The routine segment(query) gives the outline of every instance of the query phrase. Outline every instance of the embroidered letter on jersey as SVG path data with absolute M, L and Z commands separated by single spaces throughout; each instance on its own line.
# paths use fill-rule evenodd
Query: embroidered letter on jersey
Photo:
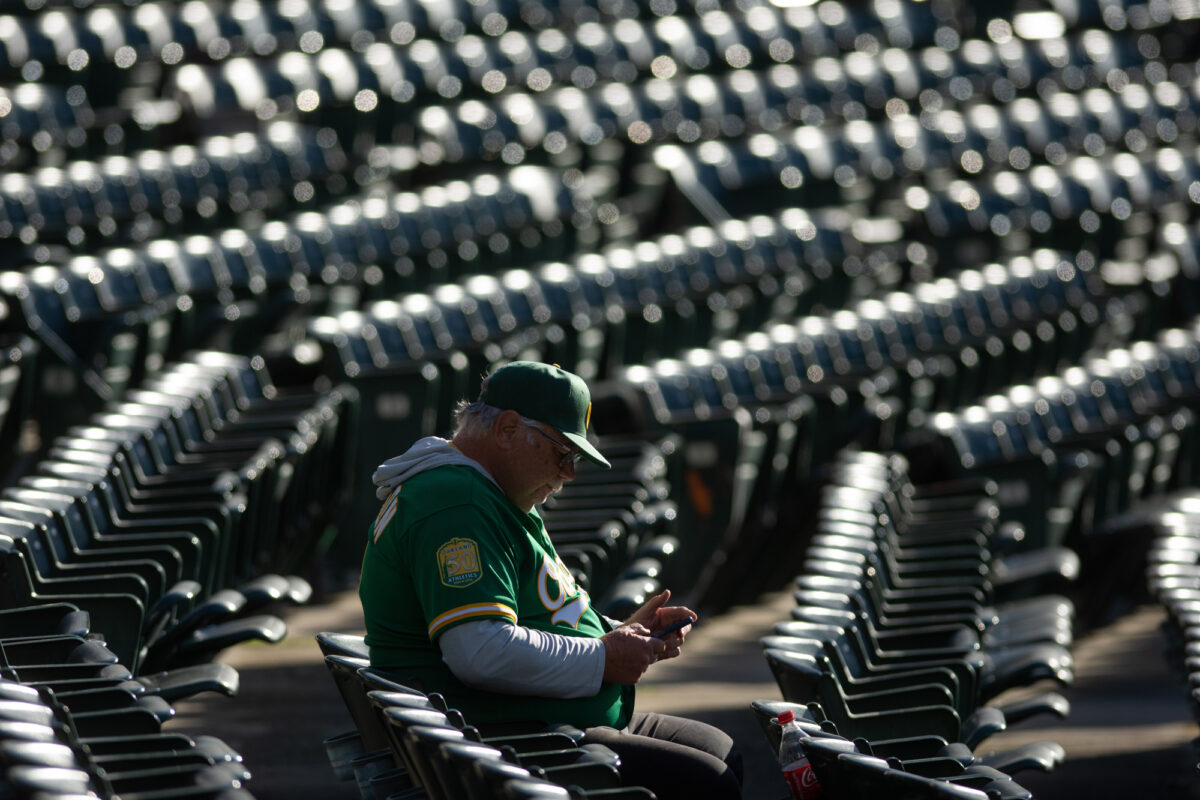
M 454 538 L 437 550 L 437 558 L 442 584 L 452 588 L 460 588 L 468 586 L 478 581 L 482 575 L 477 542 L 468 539 Z
M 546 609 L 553 611 L 552 622 L 559 624 L 565 623 L 574 628 L 578 627 L 581 618 L 589 606 L 590 599 L 587 592 L 578 588 L 570 572 L 559 558 L 552 562 L 547 553 L 543 557 L 543 564 L 539 572 L 538 583 L 539 598 Z M 551 597 L 551 580 L 556 589 Z

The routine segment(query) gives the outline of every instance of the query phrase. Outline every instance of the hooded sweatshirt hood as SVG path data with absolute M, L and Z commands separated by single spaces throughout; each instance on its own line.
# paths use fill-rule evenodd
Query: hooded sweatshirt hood
M 476 461 L 463 454 L 447 440 L 439 437 L 429 436 L 419 440 L 405 453 L 387 460 L 377 468 L 372 477 L 378 499 L 384 500 L 403 482 L 422 472 L 442 466 L 455 465 L 471 467 L 495 483 L 494 478 Z

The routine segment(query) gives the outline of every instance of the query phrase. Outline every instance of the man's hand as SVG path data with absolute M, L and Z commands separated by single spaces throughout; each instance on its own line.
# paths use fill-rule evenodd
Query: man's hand
M 652 633 L 679 620 L 690 619 L 694 622 L 698 616 L 694 612 L 684 606 L 665 606 L 671 595 L 670 590 L 665 590 L 652 597 L 626 621 L 626 625 L 641 625 Z M 666 647 L 659 656 L 659 660 L 680 656 L 682 645 L 692 626 L 688 625 L 676 633 L 669 634 L 662 639 Z
M 603 677 L 604 682 L 629 685 L 636 684 L 649 666 L 662 657 L 667 649 L 667 644 L 662 640 L 650 638 L 648 629 L 637 623 L 623 625 L 603 635 L 601 639 L 605 649 L 605 667 Z

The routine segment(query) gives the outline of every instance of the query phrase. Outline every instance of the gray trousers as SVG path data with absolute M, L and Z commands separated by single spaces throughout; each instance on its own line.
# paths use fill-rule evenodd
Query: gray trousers
M 586 728 L 584 742 L 605 745 L 621 757 L 620 774 L 625 785 L 645 787 L 653 791 L 659 800 L 697 800 L 740 800 L 743 775 L 742 757 L 732 739 L 722 731 L 708 724 L 679 717 L 654 713 L 635 713 L 628 727 L 623 730 L 606 727 Z

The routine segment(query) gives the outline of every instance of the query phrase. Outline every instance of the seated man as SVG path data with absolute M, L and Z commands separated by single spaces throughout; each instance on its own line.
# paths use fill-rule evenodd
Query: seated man
M 659 639 L 649 635 L 676 622 L 695 621 L 690 609 L 667 605 L 669 590 L 653 597 L 623 625 L 598 614 L 556 553 L 535 507 L 573 478 L 581 456 L 608 468 L 608 462 L 587 439 L 591 395 L 582 379 L 553 365 L 514 361 L 486 378 L 478 402 L 459 404 L 452 441 L 429 436 L 379 467 L 373 478 L 383 506 L 370 531 L 363 564 L 360 591 L 372 664 L 425 691 L 439 693 L 472 724 L 531 720 L 569 723 L 586 731 L 586 741 L 604 744 L 619 754 L 624 783 L 651 788 L 659 798 L 740 798 L 741 758 L 729 736 L 709 725 L 676 717 L 634 711 L 634 685 L 653 662 L 678 656 L 690 625 Z

